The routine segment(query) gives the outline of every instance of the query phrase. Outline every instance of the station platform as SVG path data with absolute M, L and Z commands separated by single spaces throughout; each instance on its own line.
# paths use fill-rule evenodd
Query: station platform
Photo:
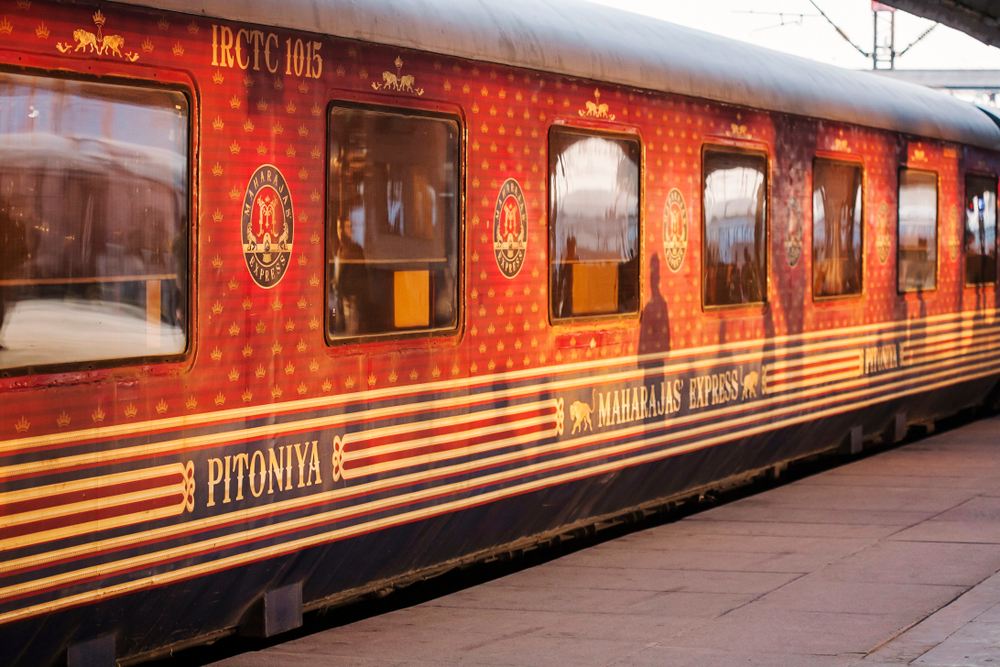
M 1000 417 L 973 423 L 667 524 L 611 540 L 520 572 L 414 606 L 215 663 L 216 667 L 423 666 L 427 665 L 530 666 L 538 665 L 716 667 L 745 666 L 1000 666 Z

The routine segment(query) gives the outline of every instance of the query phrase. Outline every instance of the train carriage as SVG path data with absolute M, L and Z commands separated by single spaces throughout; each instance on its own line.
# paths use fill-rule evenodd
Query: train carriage
M 0 0 L 0 622 L 4 665 L 132 664 L 239 631 L 267 636 L 295 626 L 302 613 L 582 526 L 842 446 L 858 452 L 867 438 L 899 438 L 906 429 L 988 401 L 1000 376 L 996 321 L 996 208 L 1000 130 L 991 115 L 944 94 L 863 73 L 848 72 L 597 6 L 553 3 L 311 1 L 70 3 Z

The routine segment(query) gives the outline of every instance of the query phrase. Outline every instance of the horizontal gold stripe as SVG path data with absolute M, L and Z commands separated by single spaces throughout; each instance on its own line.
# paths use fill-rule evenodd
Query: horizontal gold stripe
M 70 493 L 93 490 L 99 488 L 147 480 L 174 474 L 184 475 L 184 466 L 179 463 L 93 477 L 54 484 L 23 489 L 0 494 L 0 516 L 7 514 L 3 507 L 19 502 L 31 501 L 43 498 Z
M 92 591 L 85 592 L 17 610 L 0 615 L 0 625 L 110 597 L 169 584 L 297 551 L 358 535 L 526 493 L 531 491 L 650 462 L 735 439 L 768 431 L 870 405 L 953 384 L 951 380 L 891 394 L 883 394 L 848 408 L 838 407 L 807 416 L 802 416 L 749 429 L 741 436 L 729 434 L 697 443 L 639 455 L 502 489 L 345 528 L 338 529 L 288 542 Z M 11 597 L 10 590 L 30 587 L 45 589 L 60 585 L 57 580 L 71 575 L 103 578 L 115 574 L 106 570 L 107 566 L 100 566 L 76 573 L 70 573 L 20 586 L 0 590 L 0 597 Z M 150 555 L 165 558 L 183 557 L 180 551 L 192 549 L 193 544 L 134 559 L 127 569 L 138 566 L 140 561 L 149 562 Z M 217 549 L 234 543 L 232 537 L 200 543 L 201 550 L 208 546 Z M 624 450 L 635 445 L 619 445 L 603 451 L 602 456 L 614 456 L 614 450 Z M 314 523 L 330 519 L 333 512 L 307 518 Z M 366 511 L 378 511 L 378 505 L 392 500 L 387 499 L 367 504 Z M 995 373 L 997 369 L 992 369 L 966 378 L 974 379 Z M 293 521 L 279 526 L 271 526 L 271 530 L 286 530 Z M 528 466 L 540 468 L 567 461 L 562 461 Z M 661 441 L 672 436 L 664 436 L 653 441 Z M 581 454 L 574 458 L 581 458 L 590 454 Z M 357 511 L 361 508 L 336 512 Z M 523 474 L 538 474 L 534 471 Z
M 41 448 L 107 438 L 119 439 L 150 432 L 186 428 L 286 414 L 293 412 L 332 408 L 362 400 L 375 401 L 396 396 L 403 392 L 417 394 L 445 391 L 459 391 L 480 385 L 595 371 L 622 365 L 628 359 L 621 357 L 570 363 L 476 376 L 460 379 L 367 390 L 363 392 L 294 400 L 285 402 L 101 427 L 0 441 L 0 454 L 26 452 Z M 709 354 L 714 355 L 736 350 L 753 350 L 742 356 L 760 359 L 766 347 L 772 355 L 775 347 L 820 340 L 818 344 L 801 346 L 793 351 L 804 353 L 841 346 L 862 345 L 880 341 L 881 332 L 898 330 L 905 326 L 919 327 L 922 334 L 945 329 L 954 325 L 973 325 L 977 320 L 993 327 L 996 317 L 996 309 L 951 313 L 902 322 L 897 321 L 837 329 L 696 347 L 662 353 L 639 355 L 633 358 L 636 364 L 660 361 L 665 362 L 664 372 L 682 372 L 685 368 L 741 363 L 735 359 L 712 359 L 696 362 L 681 360 Z M 906 337 L 906 331 L 897 331 L 893 336 Z M 849 338 L 830 340 L 837 335 Z M 632 371 L 638 376 L 644 375 L 642 371 Z

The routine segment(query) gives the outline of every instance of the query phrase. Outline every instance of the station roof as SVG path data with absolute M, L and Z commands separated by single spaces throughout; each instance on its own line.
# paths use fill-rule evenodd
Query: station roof
M 1000 150 L 1000 128 L 981 111 L 940 91 L 863 72 L 850 71 L 600 5 L 564 0 L 205 0 L 123 0 L 127 4 L 342 37 L 651 90 L 680 94 L 719 102 L 873 127 Z
M 965 33 L 991 46 L 1000 47 L 1000 1 L 994 0 L 880 0 L 885 4 L 925 18 L 933 20 Z

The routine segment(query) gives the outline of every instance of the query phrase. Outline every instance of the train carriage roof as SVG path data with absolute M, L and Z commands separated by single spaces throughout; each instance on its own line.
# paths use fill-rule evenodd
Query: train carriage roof
M 124 0 L 128 4 L 343 37 L 605 82 L 685 95 L 726 103 L 873 127 L 993 149 L 1000 149 L 1000 129 L 982 110 L 939 91 L 862 72 L 846 70 L 596 4 L 563 0 L 283 0 L 276 2 L 254 0 L 162 0 Z

